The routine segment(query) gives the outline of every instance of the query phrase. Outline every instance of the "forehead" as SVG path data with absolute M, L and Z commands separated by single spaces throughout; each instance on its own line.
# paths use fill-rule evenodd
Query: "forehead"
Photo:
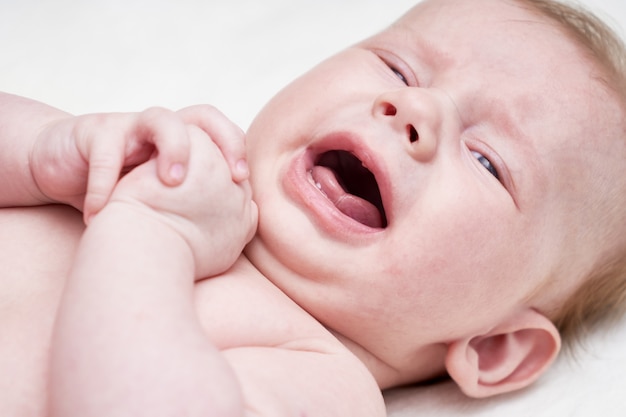
M 587 112 L 589 100 L 573 101 L 567 98 L 591 98 L 602 86 L 596 80 L 600 75 L 596 68 L 556 22 L 513 0 L 427 0 L 414 8 L 396 23 L 388 33 L 390 42 L 405 43 L 423 63 L 420 86 L 447 87 L 458 96 L 473 94 L 473 99 L 483 97 L 485 102 L 506 101 L 507 106 L 494 106 L 488 109 L 501 115 L 508 114 L 516 117 L 516 111 L 525 110 L 526 117 L 519 116 L 526 126 L 534 117 L 545 123 L 551 116 L 543 110 L 552 107 L 562 110 L 556 113 L 560 116 L 577 112 Z M 563 107 L 568 101 L 571 105 Z

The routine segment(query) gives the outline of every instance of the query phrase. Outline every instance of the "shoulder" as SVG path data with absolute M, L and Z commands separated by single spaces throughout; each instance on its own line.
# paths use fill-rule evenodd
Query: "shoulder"
M 384 404 L 380 390 L 374 378 L 364 364 L 327 329 L 255 270 L 244 258 L 230 271 L 224 275 L 199 282 L 196 286 L 196 306 L 200 320 L 209 337 L 216 343 L 234 370 L 242 386 L 248 406 L 255 409 L 259 415 L 311 415 L 338 416 L 353 415 L 379 417 L 385 415 Z
M 321 341 L 265 348 L 251 347 L 229 349 L 223 352 L 226 358 L 240 382 L 248 407 L 258 411 L 258 415 L 278 416 L 287 415 L 309 415 L 338 416 L 382 417 L 386 415 L 384 401 L 380 390 L 373 377 L 362 363 L 347 350 L 337 349 L 333 352 Z
M 248 346 L 281 346 L 285 344 L 307 344 L 302 340 L 323 341 L 328 344 L 342 346 L 340 342 L 321 324 L 317 320 L 288 297 L 257 270 L 242 256 L 230 270 L 219 276 L 205 279 L 196 283 L 194 296 L 197 313 L 202 326 L 219 348 L 223 349 Z

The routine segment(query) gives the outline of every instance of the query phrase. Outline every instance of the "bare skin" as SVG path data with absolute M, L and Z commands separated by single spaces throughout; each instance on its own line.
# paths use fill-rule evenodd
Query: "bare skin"
M 82 214 L 72 208 L 64 206 L 45 206 L 41 207 L 0 210 L 0 226 L 3 237 L 0 241 L 0 263 L 3 267 L 0 277 L 3 290 L 0 294 L 0 327 L 2 331 L 0 347 L 0 389 L 4 394 L 0 403 L 0 414 L 27 417 L 45 415 L 47 375 L 51 334 L 54 320 L 66 277 L 69 271 L 78 242 L 84 228 Z
M 380 390 L 448 372 L 468 395 L 487 396 L 519 389 L 533 382 L 557 355 L 561 338 L 543 312 L 576 286 L 574 280 L 556 291 L 530 297 L 547 276 L 569 276 L 591 261 L 593 250 L 567 266 L 553 249 L 579 221 L 570 206 L 593 189 L 599 199 L 606 197 L 577 167 L 624 172 L 619 157 L 609 163 L 589 147 L 568 146 L 572 141 L 617 129 L 615 103 L 589 79 L 589 69 L 575 46 L 535 15 L 508 2 L 443 0 L 425 2 L 387 31 L 333 57 L 284 90 L 267 106 L 248 133 L 251 182 L 260 211 L 260 228 L 243 256 L 239 254 L 256 223 L 246 182 L 230 179 L 223 157 L 213 149 L 193 152 L 181 145 L 180 157 L 211 156 L 191 170 L 179 188 L 162 183 L 185 177 L 160 157 L 134 169 L 115 186 L 113 202 L 85 203 L 89 225 L 82 237 L 81 213 L 70 208 L 4 209 L 0 214 L 3 281 L 0 327 L 14 332 L 1 346 L 2 359 L 2 389 L 15 394 L 0 405 L 1 415 L 46 416 L 49 402 L 57 415 L 128 415 L 141 406 L 142 412 L 192 410 L 206 417 L 208 409 L 221 415 L 334 415 L 385 416 Z M 387 217 L 383 222 L 361 201 L 344 212 L 330 197 L 338 182 L 320 162 L 327 151 L 353 153 L 375 172 Z M 7 204 L 42 204 L 40 197 L 29 201 L 19 184 L 7 183 Z M 118 144 L 131 168 L 137 157 L 152 153 L 132 141 Z M 203 210 L 222 205 L 230 223 L 203 218 Z M 65 202 L 81 210 L 85 184 L 78 184 Z M 75 151 L 71 155 L 80 172 L 92 171 Z M 604 131 L 585 121 L 605 118 Z M 207 169 L 219 161 L 219 182 Z M 221 236 L 236 230 L 234 247 Z M 570 92 L 575 101 L 551 93 Z M 568 178 L 545 174 L 557 169 Z M 55 161 L 63 170 L 67 155 Z M 148 135 L 157 142 L 170 135 Z M 232 195 L 246 190 L 240 202 Z M 25 165 L 16 157 L 15 170 Z M 303 236 L 294 241 L 293 229 Z M 61 130 L 61 143 L 69 130 Z
M 4 393 L 12 393 L 0 400 L 0 414 L 24 417 L 38 417 L 46 414 L 49 352 L 54 319 L 67 275 L 83 229 L 82 214 L 73 208 L 61 206 L 46 206 L 26 209 L 0 209 L 0 224 L 4 233 L 13 239 L 2 239 L 0 243 L 1 262 L 3 266 L 2 284 L 12 290 L 0 292 L 0 328 L 11 338 L 3 338 L 0 348 L 0 387 Z M 296 348 L 307 347 L 323 351 L 336 352 L 353 366 L 357 363 L 346 349 L 320 325 L 259 274 L 249 273 L 254 269 L 243 258 L 233 270 L 219 278 L 202 281 L 196 284 L 195 297 L 199 319 L 207 334 L 217 335 L 210 340 L 220 349 L 235 357 L 238 353 L 234 347 L 249 346 L 276 346 L 292 344 Z M 381 403 L 381 398 L 372 383 L 372 399 Z M 359 377 L 369 379 L 365 369 L 355 366 L 363 372 Z M 306 340 L 297 347 L 297 339 Z M 229 298 L 223 294 L 238 294 Z M 283 377 L 293 378 L 290 372 Z

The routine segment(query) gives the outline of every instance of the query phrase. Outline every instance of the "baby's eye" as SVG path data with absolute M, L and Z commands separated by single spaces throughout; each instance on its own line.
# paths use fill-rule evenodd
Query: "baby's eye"
M 414 86 L 418 85 L 417 81 L 418 81 L 412 71 L 412 68 L 399 56 L 391 51 L 385 50 L 373 49 L 372 52 L 384 63 L 386 67 L 390 69 L 394 76 L 408 86 Z
M 499 180 L 500 179 L 497 170 L 490 160 L 488 159 L 483 155 L 479 152 L 475 151 L 471 151 L 472 155 L 478 160 L 480 164 L 488 170 L 495 178 Z
M 389 66 L 389 67 L 394 74 L 406 85 L 407 85 L 408 87 L 409 83 L 407 79 L 402 73 L 401 71 L 390 65 Z

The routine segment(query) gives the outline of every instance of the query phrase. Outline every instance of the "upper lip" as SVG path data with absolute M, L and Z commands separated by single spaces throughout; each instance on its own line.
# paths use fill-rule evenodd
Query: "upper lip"
M 344 132 L 327 135 L 307 150 L 307 171 L 318 165 L 327 166 L 335 170 L 339 180 L 346 191 L 368 201 L 378 208 L 382 218 L 382 228 L 386 227 L 389 220 L 389 192 L 388 177 L 380 158 L 361 140 L 353 134 Z M 366 180 L 365 184 L 356 181 L 356 176 Z

